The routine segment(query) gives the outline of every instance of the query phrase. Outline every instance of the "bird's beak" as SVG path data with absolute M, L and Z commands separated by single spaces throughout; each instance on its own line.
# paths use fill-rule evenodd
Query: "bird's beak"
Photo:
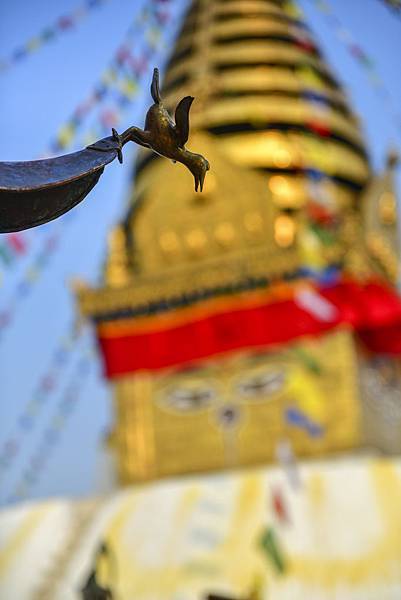
M 199 177 L 200 189 L 201 193 L 203 191 L 204 179 L 205 179 L 206 171 L 202 170 L 202 171 Z
M 194 174 L 195 184 L 195 192 L 199 191 L 198 190 L 200 180 L 197 174 L 195 176 Z

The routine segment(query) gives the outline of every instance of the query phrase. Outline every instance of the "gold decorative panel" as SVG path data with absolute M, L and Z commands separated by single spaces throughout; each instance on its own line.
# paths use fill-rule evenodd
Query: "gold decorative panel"
M 353 338 L 347 330 L 339 330 L 319 339 L 304 339 L 274 352 L 241 352 L 201 363 L 192 368 L 169 370 L 159 374 L 144 372 L 116 379 L 115 388 L 119 406 L 116 427 L 116 448 L 122 481 L 126 482 L 183 473 L 218 469 L 270 461 L 274 458 L 276 444 L 283 438 L 290 438 L 297 453 L 301 455 L 316 455 L 357 446 L 360 442 L 360 433 L 356 359 Z M 312 435 L 303 428 L 294 426 L 287 420 L 286 411 L 296 408 L 322 430 L 321 435 Z

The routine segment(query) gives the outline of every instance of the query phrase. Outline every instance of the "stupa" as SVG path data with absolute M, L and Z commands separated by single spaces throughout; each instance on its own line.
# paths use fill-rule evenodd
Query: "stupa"
M 373 177 L 360 127 L 337 80 L 325 62 L 295 4 L 282 0 L 195 0 L 189 8 L 164 77 L 162 95 L 171 112 L 184 94 L 196 96 L 191 112 L 191 134 L 188 147 L 206 155 L 211 165 L 202 195 L 194 193 L 191 173 L 145 150 L 140 155 L 133 184 L 131 206 L 123 221 L 111 232 L 102 288 L 82 287 L 77 291 L 81 313 L 94 322 L 107 378 L 114 389 L 115 421 L 110 440 L 116 453 L 120 482 L 271 461 L 278 442 L 288 437 L 299 455 L 318 455 L 372 443 L 390 450 L 401 447 L 401 428 L 396 427 L 389 442 L 385 410 L 378 403 L 377 389 L 391 406 L 401 404 L 396 392 L 399 380 L 397 356 L 401 351 L 401 302 L 392 289 L 398 278 L 397 212 L 392 180 L 396 157 L 391 153 L 384 175 Z

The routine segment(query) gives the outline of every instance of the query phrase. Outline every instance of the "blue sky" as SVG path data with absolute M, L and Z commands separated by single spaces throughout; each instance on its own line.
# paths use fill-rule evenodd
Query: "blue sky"
M 76 372 L 85 340 L 68 352 L 64 363 L 58 366 L 55 390 L 49 395 L 35 418 L 35 427 L 25 432 L 18 424 L 18 416 L 31 399 L 52 363 L 55 350 L 70 330 L 75 317 L 75 306 L 68 282 L 75 276 L 94 284 L 100 282 L 109 229 L 122 215 L 127 202 L 135 147 L 126 147 L 124 166 L 116 162 L 109 166 L 92 194 L 74 210 L 71 217 L 27 232 L 24 238 L 27 244 L 27 253 L 7 267 L 0 262 L 0 313 L 12 306 L 14 311 L 11 324 L 0 331 L 0 457 L 2 445 L 11 436 L 18 440 L 19 452 L 8 468 L 0 470 L 0 502 L 5 503 L 21 480 L 26 466 L 35 455 L 48 425 L 71 381 L 77 382 Z M 0 75 L 0 160 L 27 160 L 37 158 L 48 146 L 62 124 L 88 95 L 123 38 L 130 22 L 146 0 L 104 0 L 103 4 L 92 11 L 72 30 L 64 33 Z M 401 116 L 391 114 L 401 110 L 401 83 L 398 58 L 401 54 L 401 19 L 389 11 L 380 0 L 333 0 L 329 3 L 338 19 L 370 56 L 392 98 L 392 108 L 388 107 L 369 81 L 366 70 L 356 62 L 312 0 L 301 0 L 299 4 L 333 70 L 345 86 L 353 106 L 361 120 L 374 168 L 381 168 L 387 147 L 391 143 L 401 146 Z M 112 417 L 109 387 L 102 379 L 100 362 L 94 356 L 88 377 L 82 376 L 82 388 L 75 406 L 55 443 L 49 446 L 48 456 L 36 482 L 26 484 L 26 498 L 38 498 L 53 495 L 87 495 L 99 489 L 102 438 Z M 70 13 L 84 3 L 79 0 L 37 1 L 16 0 L 0 5 L 0 60 L 10 56 L 15 48 L 55 22 L 61 15 Z M 59 243 L 24 298 L 19 292 L 24 275 L 52 232 L 59 236 Z M 143 91 L 129 109 L 118 129 L 141 123 L 148 103 L 150 71 L 143 76 Z M 162 65 L 187 2 L 183 0 L 174 0 L 171 9 L 174 16 L 166 31 L 167 44 L 149 68 Z M 140 35 L 134 45 L 136 52 L 140 52 L 143 41 Z

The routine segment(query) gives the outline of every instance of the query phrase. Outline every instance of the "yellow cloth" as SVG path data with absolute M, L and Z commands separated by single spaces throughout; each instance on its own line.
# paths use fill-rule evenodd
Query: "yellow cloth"
M 88 575 L 95 552 L 100 542 L 105 540 L 115 555 L 117 567 L 103 565 L 100 574 L 105 584 L 111 584 L 119 600 L 202 600 L 208 592 L 231 594 L 236 598 L 251 597 L 285 600 L 360 600 L 399 600 L 401 596 L 401 460 L 351 458 L 332 461 L 309 462 L 300 466 L 301 488 L 293 491 L 281 468 L 261 469 L 165 481 L 119 492 L 98 504 L 86 526 L 74 521 L 74 513 L 80 503 L 55 501 L 7 510 L 0 514 L 1 549 L 0 564 L 0 598 L 37 599 L 33 592 L 46 577 L 53 586 L 50 597 L 55 600 L 79 599 L 78 592 Z M 278 575 L 261 550 L 258 540 L 265 526 L 272 526 L 287 563 L 285 575 Z M 271 489 L 279 489 L 286 506 L 290 523 L 281 523 L 273 513 Z M 59 575 L 50 582 L 55 569 Z

